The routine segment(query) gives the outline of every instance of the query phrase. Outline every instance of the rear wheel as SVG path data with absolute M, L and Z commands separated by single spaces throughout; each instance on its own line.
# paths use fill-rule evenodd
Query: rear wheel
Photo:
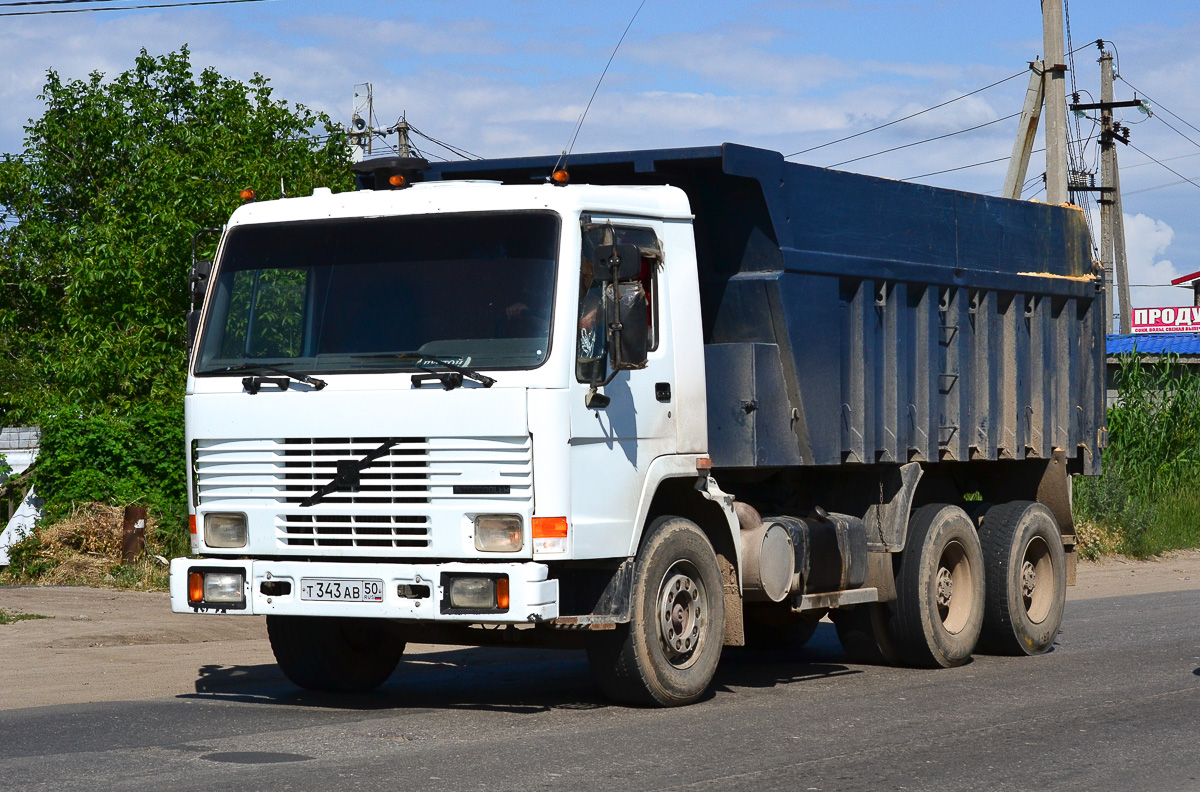
M 695 523 L 679 517 L 661 517 L 651 525 L 635 566 L 631 606 L 631 621 L 614 631 L 590 634 L 587 649 L 593 674 L 605 694 L 616 701 L 664 706 L 688 704 L 699 698 L 711 683 L 722 649 L 724 629 L 724 602 L 721 573 L 711 543 Z
M 396 624 L 384 620 L 332 617 L 267 616 L 268 636 L 278 664 L 289 680 L 303 689 L 339 692 L 364 692 L 374 689 L 388 679 L 397 667 L 405 646 Z
M 895 639 L 901 658 L 908 664 L 931 667 L 953 667 L 969 661 L 982 629 L 984 602 L 984 580 L 982 551 L 974 523 L 960 507 L 942 504 L 931 504 L 916 510 L 910 519 L 908 536 L 896 580 L 897 600 L 890 605 L 889 632 Z
M 986 513 L 979 530 L 986 566 L 985 574 L 987 589 L 981 648 L 995 654 L 1030 655 L 1043 653 L 1052 646 L 1061 625 L 1066 593 L 1066 563 L 1060 530 L 1051 512 L 1043 505 L 1025 500 L 995 506 Z

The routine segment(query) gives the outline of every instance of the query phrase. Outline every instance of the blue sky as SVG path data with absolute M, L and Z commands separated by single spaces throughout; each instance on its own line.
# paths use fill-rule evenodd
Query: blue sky
M 201 8 L 0 18 L 0 152 L 21 149 L 21 125 L 40 111 L 36 97 L 48 67 L 68 77 L 127 69 L 140 46 L 159 54 L 189 43 L 195 62 L 244 79 L 257 71 L 271 78 L 280 96 L 349 120 L 354 83 L 373 82 L 377 118 L 385 126 L 405 111 L 411 122 L 436 137 L 485 156 L 551 153 L 562 148 L 611 50 L 640 0 L 532 2 L 421 2 L 278 0 Z M 741 142 L 791 153 L 891 120 L 1019 72 L 1042 52 L 1040 6 L 1034 1 L 855 2 L 851 0 L 781 0 L 706 2 L 647 0 L 601 88 L 575 149 L 581 151 Z M 1100 37 L 1116 43 L 1122 76 L 1191 124 L 1200 128 L 1200 3 L 1176 0 L 1137 4 L 1112 0 L 1068 0 L 1072 39 L 1076 48 Z M 1120 150 L 1133 283 L 1164 283 L 1171 277 L 1200 269 L 1200 189 L 1175 176 L 1131 149 Z M 1028 79 L 1024 76 L 905 123 L 795 158 L 823 166 L 1001 118 L 1019 111 Z M 1013 118 L 969 133 L 844 165 L 848 169 L 900 179 L 1009 155 L 1017 122 Z M 1200 183 L 1200 147 L 1167 128 L 1165 120 L 1200 144 L 1200 133 L 1159 110 L 1155 119 L 1126 111 L 1136 147 Z M 926 183 L 981 192 L 999 192 L 1007 165 L 1002 162 L 921 179 Z M 1096 48 L 1087 46 L 1075 55 L 1075 79 L 1081 90 L 1098 94 Z M 1174 288 L 1134 290 L 1135 306 L 1190 303 L 1190 294 Z M 1117 99 L 1133 98 L 1129 84 L 1117 82 Z M 1029 175 L 1044 168 L 1036 154 Z

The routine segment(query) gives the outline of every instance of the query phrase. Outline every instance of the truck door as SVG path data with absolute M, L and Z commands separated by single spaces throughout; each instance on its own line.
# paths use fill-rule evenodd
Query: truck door
M 635 518 L 647 470 L 655 457 L 676 452 L 676 433 L 673 404 L 675 372 L 668 316 L 669 297 L 664 268 L 671 265 L 661 246 L 661 222 L 592 216 L 584 221 L 580 269 L 579 308 L 576 324 L 576 367 L 570 388 L 571 434 L 571 487 L 573 551 L 576 558 L 621 556 L 632 539 Z M 586 361 L 606 352 L 603 323 L 598 315 L 600 285 L 594 275 L 592 256 L 596 245 L 615 243 L 637 245 L 643 254 L 641 279 L 647 294 L 650 347 L 646 369 L 620 372 L 602 391 L 612 400 L 605 408 L 590 409 L 584 404 L 591 376 Z

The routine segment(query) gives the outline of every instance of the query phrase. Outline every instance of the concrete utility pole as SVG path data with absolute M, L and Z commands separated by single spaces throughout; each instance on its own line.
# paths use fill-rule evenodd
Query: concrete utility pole
M 1101 155 L 1101 191 L 1098 199 L 1101 217 L 1101 234 L 1100 253 L 1104 271 L 1104 280 L 1106 292 L 1112 296 L 1114 279 L 1114 237 L 1113 214 L 1114 202 L 1112 198 L 1113 174 L 1115 167 L 1115 144 L 1111 135 L 1112 124 L 1113 76 L 1112 55 L 1102 50 L 1099 61 L 1101 68 L 1101 123 L 1102 129 L 1100 137 Z
M 1122 334 L 1132 333 L 1132 315 L 1117 156 L 1116 141 L 1121 139 L 1113 118 L 1113 108 L 1127 103 L 1115 103 L 1113 93 L 1114 75 L 1112 54 L 1101 49 L 1099 61 L 1101 68 L 1101 136 L 1101 186 L 1099 202 L 1101 207 L 1101 257 L 1105 270 L 1106 287 L 1111 295 L 1113 282 L 1117 284 L 1119 308 L 1119 327 Z
M 1044 93 L 1046 124 L 1046 178 L 1047 202 L 1051 204 L 1067 203 L 1068 198 L 1068 173 L 1065 74 L 1068 68 L 1065 64 L 1062 0 L 1041 0 L 1044 41 Z
M 409 158 L 413 156 L 413 151 L 409 135 L 411 127 L 406 120 L 406 116 L 402 114 L 401 118 L 393 127 L 398 136 L 398 155 L 403 158 Z
M 1045 96 L 1044 61 L 1035 61 L 1030 63 L 1031 75 L 1015 141 L 1010 159 L 1004 187 L 1002 194 L 1005 198 L 1020 199 L 1037 131 Z
M 361 161 L 372 153 L 372 137 L 371 122 L 373 118 L 373 87 L 371 83 L 363 83 L 354 85 L 354 95 L 353 108 L 349 138 L 351 143 L 351 159 L 355 162 Z

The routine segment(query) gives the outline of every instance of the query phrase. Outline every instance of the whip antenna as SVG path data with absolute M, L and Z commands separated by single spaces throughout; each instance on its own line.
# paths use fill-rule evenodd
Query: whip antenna
M 578 121 L 568 141 L 568 145 L 562 152 L 553 169 L 553 175 L 547 179 L 562 184 L 566 184 L 565 170 L 566 162 L 572 151 L 588 111 L 597 94 L 605 76 L 626 36 L 647 0 L 641 0 L 638 6 L 620 37 L 599 77 L 587 104 Z M 556 175 L 561 172 L 565 174 L 561 181 Z

